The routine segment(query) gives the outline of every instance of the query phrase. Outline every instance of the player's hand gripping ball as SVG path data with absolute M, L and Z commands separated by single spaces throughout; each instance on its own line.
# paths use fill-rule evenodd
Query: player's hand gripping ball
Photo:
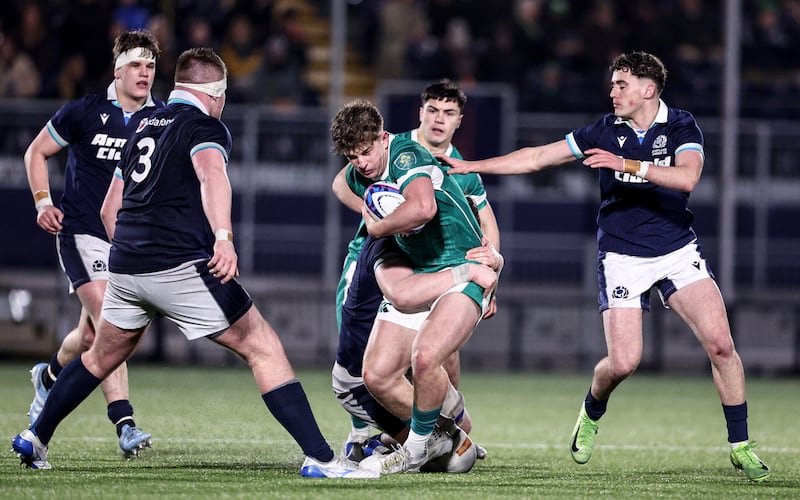
M 393 212 L 401 204 L 406 201 L 396 184 L 389 182 L 375 182 L 367 188 L 364 194 L 364 201 L 368 214 L 375 220 L 381 220 Z M 417 233 L 425 226 L 423 225 L 408 232 L 411 234 Z

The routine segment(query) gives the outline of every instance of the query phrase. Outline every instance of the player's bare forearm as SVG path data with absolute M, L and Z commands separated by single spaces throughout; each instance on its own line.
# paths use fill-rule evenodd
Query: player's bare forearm
M 535 172 L 544 168 L 568 162 L 575 159 L 566 141 L 562 140 L 542 146 L 521 148 L 508 154 L 479 161 L 468 161 L 455 159 L 440 155 L 436 157 L 443 163 L 449 164 L 452 168 L 447 173 L 452 174 L 458 174 L 474 172 L 479 173 L 503 175 L 515 175 Z
M 357 213 L 361 212 L 362 199 L 351 190 L 347 184 L 345 177 L 345 174 L 347 166 L 346 166 L 340 170 L 335 177 L 331 187 L 334 194 L 345 206 Z
M 649 162 L 645 162 L 619 156 L 599 148 L 594 148 L 585 151 L 586 158 L 583 160 L 583 164 L 591 168 L 604 168 L 637 176 L 660 186 L 684 192 L 691 192 L 699 180 L 703 166 L 703 155 L 698 151 L 693 150 L 683 151 L 677 154 L 674 165 L 662 166 Z

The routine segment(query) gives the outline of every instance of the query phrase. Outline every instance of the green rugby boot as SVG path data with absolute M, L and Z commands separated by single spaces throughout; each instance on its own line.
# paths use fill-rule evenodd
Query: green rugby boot
M 571 455 L 574 461 L 579 464 L 584 464 L 588 462 L 592 455 L 595 442 L 595 438 L 599 425 L 597 421 L 593 420 L 587 415 L 584 405 L 581 404 L 579 415 L 571 437 L 570 450 Z
M 740 445 L 732 449 L 730 453 L 730 459 L 733 466 L 738 470 L 743 472 L 749 480 L 756 482 L 760 482 L 768 478 L 771 473 L 769 466 L 762 461 L 752 450 L 756 447 L 754 442 L 748 442 Z

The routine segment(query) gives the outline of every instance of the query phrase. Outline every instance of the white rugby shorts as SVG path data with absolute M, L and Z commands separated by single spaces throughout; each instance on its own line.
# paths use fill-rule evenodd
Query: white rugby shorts
M 404 313 L 400 311 L 387 300 L 383 300 L 379 307 L 376 320 L 381 320 L 391 322 L 414 331 L 419 331 L 423 323 L 430 313 L 430 310 L 427 310 L 415 313 Z
M 69 281 L 69 292 L 73 293 L 76 288 L 90 281 L 107 281 L 109 277 L 108 266 L 109 253 L 111 246 L 109 242 L 95 236 L 87 234 L 67 234 L 59 233 L 56 239 L 56 245 L 59 262 Z
M 120 329 L 131 330 L 147 326 L 157 311 L 176 325 L 187 339 L 191 340 L 221 333 L 248 311 L 252 304 L 251 298 L 237 280 L 233 279 L 223 285 L 218 278 L 212 277 L 208 271 L 206 259 L 186 263 L 168 270 L 142 274 L 130 274 L 110 273 L 103 304 L 102 317 Z
M 681 248 L 663 256 L 653 257 L 637 257 L 610 252 L 600 253 L 598 262 L 599 308 L 601 312 L 609 308 L 640 308 L 650 311 L 650 289 L 655 286 L 666 308 L 668 299 L 673 293 L 701 279 L 714 277 L 696 242 L 692 242 Z

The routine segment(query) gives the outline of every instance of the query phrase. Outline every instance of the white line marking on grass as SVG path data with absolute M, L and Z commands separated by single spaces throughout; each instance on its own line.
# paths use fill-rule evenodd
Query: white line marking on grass
M 255 445 L 296 445 L 292 439 L 241 439 L 203 438 L 183 436 L 179 438 L 154 438 L 154 443 L 186 443 L 188 439 L 191 443 L 202 444 L 215 444 L 224 445 L 228 444 Z M 487 442 L 476 440 L 487 449 L 528 449 L 551 450 L 567 449 L 568 444 L 522 443 L 505 443 Z M 658 451 L 677 452 L 692 452 L 715 453 L 729 450 L 728 446 L 670 446 L 661 444 L 657 446 Z M 625 445 L 603 444 L 597 449 L 623 451 L 652 451 L 655 447 L 642 445 Z M 101 437 L 66 437 L 54 439 L 55 441 L 84 442 L 117 442 L 117 439 Z M 800 448 L 788 447 L 772 447 L 759 445 L 757 449 L 762 452 L 795 454 L 800 453 Z

